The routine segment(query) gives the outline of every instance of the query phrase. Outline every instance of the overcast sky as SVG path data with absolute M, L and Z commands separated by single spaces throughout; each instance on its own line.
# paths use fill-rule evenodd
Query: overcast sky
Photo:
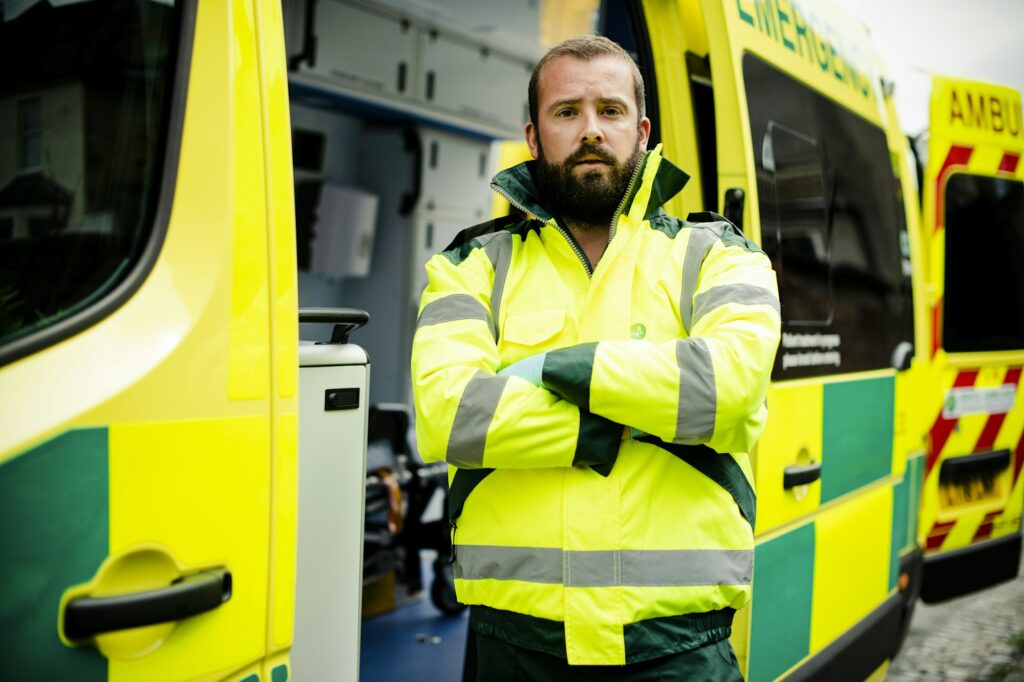
M 1024 90 L 1024 0 L 834 0 L 847 12 L 865 22 L 871 31 L 872 41 L 888 66 L 890 78 L 896 82 L 896 103 L 903 128 L 914 135 L 927 127 L 929 86 L 926 73 L 931 72 L 997 83 Z

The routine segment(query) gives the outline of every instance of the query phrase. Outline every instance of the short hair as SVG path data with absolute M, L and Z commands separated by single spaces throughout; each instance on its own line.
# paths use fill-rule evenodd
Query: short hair
M 638 113 L 638 124 L 646 114 L 644 81 L 639 69 L 632 57 L 618 44 L 604 36 L 592 35 L 585 35 L 568 39 L 553 47 L 538 61 L 531 74 L 528 89 L 528 99 L 530 119 L 534 126 L 538 126 L 539 90 L 539 77 L 550 62 L 562 57 L 572 57 L 585 61 L 604 56 L 611 56 L 619 58 L 629 66 L 634 82 L 634 92 Z

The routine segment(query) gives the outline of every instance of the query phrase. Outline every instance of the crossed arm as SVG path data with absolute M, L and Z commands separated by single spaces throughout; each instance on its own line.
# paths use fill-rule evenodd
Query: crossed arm
M 543 353 L 502 369 L 489 302 L 493 275 L 490 262 L 479 249 L 458 265 L 438 256 L 428 266 L 430 283 L 424 294 L 413 349 L 412 365 L 420 452 L 426 460 L 444 459 L 455 466 L 472 468 L 593 466 L 604 474 L 610 470 L 626 426 L 669 442 L 707 445 L 720 452 L 747 452 L 762 432 L 767 413 L 764 402 L 779 336 L 779 307 L 774 274 L 763 254 L 720 242 L 711 248 L 704 260 L 692 299 L 689 337 L 666 341 L 614 340 L 580 344 Z

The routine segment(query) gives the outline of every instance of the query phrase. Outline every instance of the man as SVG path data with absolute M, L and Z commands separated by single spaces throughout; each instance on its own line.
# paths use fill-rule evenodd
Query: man
M 565 41 L 540 60 L 531 78 L 526 139 L 535 160 L 498 174 L 491 185 L 515 207 L 513 215 L 464 231 L 449 250 L 430 260 L 412 356 L 419 450 L 426 460 L 446 459 L 450 466 L 450 511 L 458 599 L 471 606 L 466 678 L 484 680 L 741 679 L 728 641 L 733 613 L 749 602 L 753 559 L 754 497 L 747 454 L 766 422 L 765 398 L 781 326 L 776 284 L 766 256 L 715 213 L 692 214 L 687 222 L 669 216 L 659 207 L 684 186 L 688 176 L 655 151 L 645 152 L 651 122 L 644 115 L 643 80 L 628 54 L 606 38 L 590 36 Z

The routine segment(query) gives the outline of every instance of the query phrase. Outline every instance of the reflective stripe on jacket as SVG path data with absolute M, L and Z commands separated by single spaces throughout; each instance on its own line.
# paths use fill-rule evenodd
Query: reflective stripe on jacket
M 749 601 L 753 562 L 754 497 L 747 453 L 763 430 L 767 415 L 765 399 L 781 328 L 776 279 L 766 256 L 719 215 L 703 212 L 684 221 L 666 215 L 660 206 L 683 187 L 687 175 L 660 156 L 660 148 L 646 154 L 613 221 L 608 248 L 592 273 L 580 249 L 538 201 L 528 162 L 497 175 L 492 185 L 523 214 L 466 230 L 449 250 L 431 259 L 413 347 L 412 370 L 419 451 L 426 461 L 445 459 L 451 466 L 456 588 L 460 601 L 564 624 L 565 653 L 570 664 L 621 664 L 648 654 L 628 651 L 624 632 L 669 617 L 741 608 Z M 498 374 L 503 368 L 541 353 L 540 382 Z

